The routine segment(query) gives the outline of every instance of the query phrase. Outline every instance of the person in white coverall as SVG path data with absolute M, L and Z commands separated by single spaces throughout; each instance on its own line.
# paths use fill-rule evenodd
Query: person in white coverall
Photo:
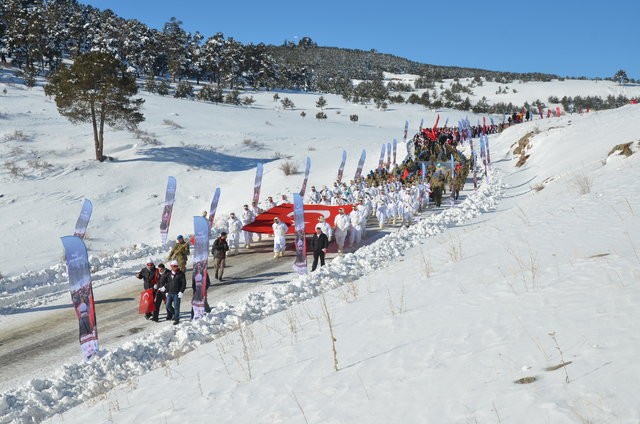
M 286 241 L 285 237 L 288 230 L 288 226 L 284 223 L 280 221 L 279 217 L 275 217 L 272 226 L 274 237 L 274 258 L 280 257 L 284 256 L 284 252 L 286 247 Z
M 235 215 L 232 211 L 228 220 L 228 234 L 229 256 L 238 254 L 239 245 L 242 228 L 242 223 Z
M 259 215 L 264 211 L 258 206 L 256 201 L 252 201 L 252 203 L 250 209 L 253 213 L 255 218 Z M 262 234 L 260 233 L 252 233 L 252 237 L 253 239 L 253 234 L 256 234 L 258 238 L 258 242 L 262 241 Z
M 348 215 L 346 215 L 343 208 L 340 208 L 338 214 L 334 219 L 334 231 L 333 231 L 336 242 L 338 246 L 338 253 L 341 254 L 343 253 L 344 245 L 347 234 L 350 227 L 350 220 Z
M 352 248 L 360 244 L 362 232 L 363 224 L 365 220 L 363 216 L 363 211 L 361 210 L 361 206 L 355 204 L 353 209 L 349 216 L 351 224 L 351 229 L 349 233 L 349 244 Z
M 326 220 L 324 216 L 320 216 L 319 218 L 318 216 L 318 224 L 315 226 L 320 226 L 323 233 L 327 235 L 329 242 L 331 241 L 333 235 L 333 231 L 330 225 Z
M 245 204 L 241 216 L 241 222 L 243 226 L 247 225 L 255 221 L 255 216 L 253 212 L 249 207 L 249 206 Z M 242 230 L 242 233 L 244 248 L 250 248 L 251 246 L 252 237 L 253 233 L 248 231 Z
M 384 191 L 380 191 L 378 195 L 374 198 L 375 210 L 375 215 L 378 221 L 379 228 L 384 229 L 385 224 L 388 218 L 387 213 L 387 204 L 389 200 Z

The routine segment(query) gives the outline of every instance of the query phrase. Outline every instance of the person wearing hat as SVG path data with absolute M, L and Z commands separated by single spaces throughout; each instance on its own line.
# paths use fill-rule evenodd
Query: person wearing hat
M 234 212 L 231 212 L 229 216 L 228 222 L 228 242 L 230 249 L 229 255 L 234 255 L 238 254 L 241 232 L 243 227 L 242 223 L 236 216 Z
M 311 270 L 312 272 L 316 270 L 318 264 L 318 260 L 320 260 L 320 266 L 325 266 L 325 255 L 327 251 L 329 242 L 327 235 L 323 233 L 321 225 L 317 225 L 315 229 L 315 233 L 312 239 L 311 246 L 313 254 L 313 262 Z
M 166 269 L 164 263 L 157 264 L 158 278 L 156 284 L 154 285 L 155 293 L 154 304 L 155 302 L 155 309 L 152 315 L 151 321 L 159 322 L 159 317 L 158 317 L 161 304 L 166 298 L 166 292 L 168 280 L 170 273 Z
M 338 214 L 334 219 L 334 234 L 338 248 L 338 253 L 341 254 L 343 253 L 344 245 L 351 223 L 348 215 L 345 214 L 345 210 L 341 207 Z
M 226 252 L 230 249 L 227 240 L 227 232 L 221 232 L 218 238 L 214 242 L 212 248 L 212 253 L 214 258 L 215 278 L 222 282 L 226 259 Z
M 178 235 L 177 240 L 175 244 L 169 254 L 167 261 L 175 260 L 178 262 L 179 266 L 183 273 L 186 272 L 187 257 L 190 253 L 190 248 L 188 243 L 184 239 L 183 235 Z
M 167 311 L 167 320 L 173 319 L 173 324 L 175 325 L 179 323 L 180 317 L 180 306 L 181 300 L 186 289 L 186 278 L 184 272 L 181 271 L 177 260 L 173 260 L 170 262 L 171 272 L 168 278 L 166 289 L 167 295 L 166 307 Z
M 155 294 L 155 286 L 159 277 L 159 273 L 154 264 L 153 260 L 148 257 L 145 268 L 141 269 L 136 275 L 136 278 L 143 280 L 143 287 L 145 291 L 152 288 L 154 289 L 154 296 Z M 145 319 L 149 320 L 152 316 L 152 313 L 145 313 Z
M 284 256 L 284 252 L 286 247 L 286 241 L 285 237 L 288 230 L 288 226 L 277 217 L 275 217 L 272 226 L 274 238 L 274 258 L 280 257 Z

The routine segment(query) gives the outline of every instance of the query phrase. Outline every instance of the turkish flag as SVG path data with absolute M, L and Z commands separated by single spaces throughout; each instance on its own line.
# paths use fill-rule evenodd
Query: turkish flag
M 140 295 L 139 314 L 144 314 L 153 312 L 155 310 L 154 297 L 153 288 L 151 288 L 141 292 Z
M 277 217 L 289 227 L 287 234 L 295 234 L 294 217 L 294 208 L 292 203 L 285 203 L 274 207 L 258 215 L 254 222 L 244 226 L 242 229 L 246 231 L 260 233 L 270 234 L 274 231 L 272 227 L 274 218 Z M 332 226 L 335 216 L 339 214 L 338 210 L 342 207 L 347 215 L 353 210 L 353 205 L 340 205 L 304 204 L 305 234 L 314 234 L 320 216 L 324 216 L 325 220 Z

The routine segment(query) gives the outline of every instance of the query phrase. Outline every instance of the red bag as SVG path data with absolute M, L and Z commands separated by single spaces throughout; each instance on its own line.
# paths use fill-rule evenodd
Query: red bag
M 154 293 L 153 287 L 149 289 L 145 290 L 140 293 L 139 314 L 145 314 L 153 312 L 155 310 Z

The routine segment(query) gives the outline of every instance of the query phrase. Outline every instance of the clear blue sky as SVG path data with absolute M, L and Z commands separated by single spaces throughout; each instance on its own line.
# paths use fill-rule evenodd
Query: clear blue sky
M 553 73 L 562 76 L 611 77 L 619 69 L 625 70 L 630 78 L 640 79 L 640 0 L 621 0 L 606 2 L 601 0 L 507 1 L 446 0 L 350 1 L 325 0 L 321 1 L 260 0 L 223 1 L 219 0 L 85 0 L 81 2 L 102 9 L 109 8 L 121 17 L 137 19 L 151 27 L 159 29 L 173 16 L 182 21 L 184 30 L 191 32 L 200 31 L 206 38 L 218 32 L 244 43 L 282 44 L 284 40 L 296 41 L 306 35 L 319 45 L 368 50 L 372 49 L 424 63 L 479 68 L 500 71 Z

